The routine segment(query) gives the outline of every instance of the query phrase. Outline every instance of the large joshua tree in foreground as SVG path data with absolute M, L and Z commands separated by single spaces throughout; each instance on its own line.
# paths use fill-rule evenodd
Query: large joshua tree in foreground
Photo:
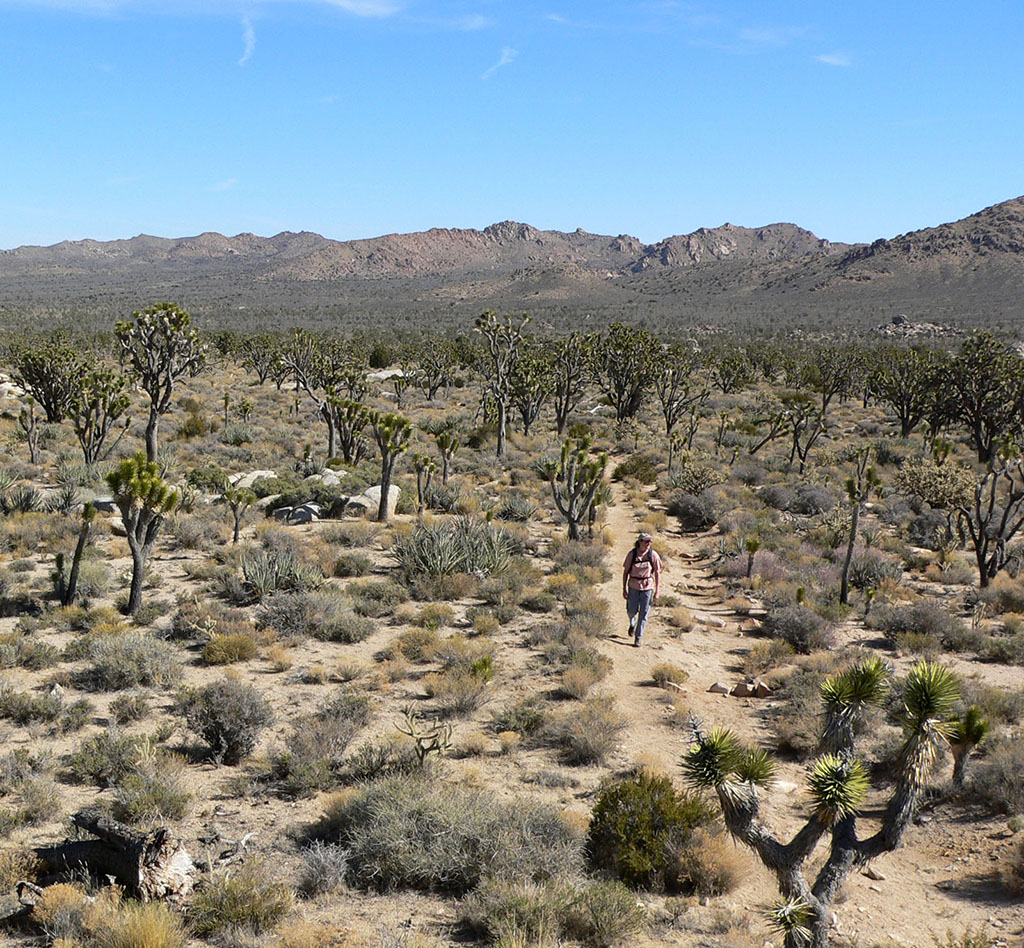
M 940 745 L 950 743 L 958 760 L 974 747 L 963 739 L 969 733 L 976 738 L 980 730 L 951 717 L 960 689 L 950 670 L 924 661 L 913 667 L 902 684 L 902 725 L 905 738 L 897 761 L 894 787 L 877 832 L 863 839 L 857 835 L 857 814 L 869 790 L 868 771 L 854 753 L 855 723 L 869 706 L 880 704 L 892 686 L 885 665 L 874 657 L 827 679 L 822 686 L 823 713 L 820 754 L 808 773 L 808 790 L 814 812 L 788 843 L 782 842 L 761 818 L 761 791 L 771 783 L 776 764 L 764 750 L 744 747 L 730 731 L 717 728 L 707 731 L 695 721 L 694 742 L 682 765 L 691 784 L 716 791 L 727 829 L 734 837 L 752 848 L 767 868 L 775 873 L 783 900 L 771 910 L 772 925 L 784 935 L 786 948 L 828 948 L 831 904 L 851 870 L 898 846 L 913 817 Z M 829 839 L 829 854 L 812 883 L 803 870 L 822 838 Z

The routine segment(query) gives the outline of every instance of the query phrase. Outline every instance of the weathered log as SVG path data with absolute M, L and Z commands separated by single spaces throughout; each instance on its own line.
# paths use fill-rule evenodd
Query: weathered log
M 67 841 L 63 844 L 36 848 L 35 853 L 54 871 L 70 871 L 83 868 L 94 874 L 111 876 L 132 895 L 144 901 L 180 897 L 191 891 L 195 867 L 182 842 L 174 837 L 167 828 L 159 828 L 143 833 L 110 818 L 97 810 L 87 809 L 72 816 L 72 823 L 94 835 L 98 839 Z

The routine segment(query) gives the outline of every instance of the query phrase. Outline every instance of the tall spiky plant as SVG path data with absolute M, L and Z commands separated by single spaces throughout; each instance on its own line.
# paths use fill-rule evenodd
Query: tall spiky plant
M 772 782 L 774 763 L 764 751 L 744 748 L 731 732 L 716 727 L 708 731 L 693 720 L 694 743 L 682 763 L 690 784 L 717 792 L 727 829 L 732 835 L 753 849 L 765 866 L 775 873 L 783 900 L 770 911 L 771 926 L 783 935 L 786 948 L 828 948 L 832 903 L 851 870 L 898 846 L 912 818 L 941 741 L 949 742 L 955 750 L 968 730 L 976 738 L 982 729 L 977 722 L 950 722 L 949 716 L 960 693 L 956 679 L 948 669 L 924 661 L 912 668 L 903 685 L 903 706 L 900 719 L 905 734 L 896 769 L 894 790 L 877 833 L 862 839 L 857 834 L 857 814 L 870 788 L 867 770 L 855 754 L 854 735 L 856 722 L 868 707 L 881 704 L 892 686 L 888 672 L 881 660 L 870 659 L 827 679 L 822 686 L 823 718 L 820 754 L 808 772 L 808 792 L 812 806 L 811 816 L 787 843 L 778 838 L 761 816 L 761 792 Z M 829 854 L 812 882 L 805 876 L 804 867 L 822 839 L 829 836 Z
M 133 457 L 123 460 L 106 478 L 121 513 L 133 562 L 132 576 L 127 611 L 131 616 L 141 607 L 143 579 L 147 562 L 165 518 L 178 505 L 179 495 L 165 483 L 155 462 L 147 460 L 143 451 Z
M 847 478 L 845 486 L 847 495 L 851 505 L 851 520 L 846 554 L 841 575 L 840 602 L 844 605 L 848 604 L 849 594 L 849 574 L 856 542 L 860 518 L 863 506 L 871 494 L 879 489 L 881 481 L 873 467 L 869 466 L 871 449 L 868 447 L 858 450 L 855 460 L 855 468 L 853 476 Z
M 407 449 L 412 432 L 412 426 L 409 420 L 394 413 L 369 412 L 368 416 L 381 456 L 381 493 L 377 517 L 378 522 L 387 522 L 389 512 L 388 501 L 395 463 L 399 455 Z
M 592 438 L 588 435 L 577 438 L 569 438 L 564 443 L 558 460 L 550 460 L 542 464 L 541 469 L 543 474 L 550 483 L 555 504 L 567 521 L 569 540 L 581 539 L 581 528 L 588 520 L 591 507 L 602 482 L 608 459 L 607 454 L 591 455 Z

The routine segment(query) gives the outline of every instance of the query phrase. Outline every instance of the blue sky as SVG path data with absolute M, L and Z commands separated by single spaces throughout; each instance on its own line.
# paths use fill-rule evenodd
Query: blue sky
M 0 247 L 84 238 L 312 230 L 340 240 L 443 226 L 479 227 L 508 218 L 547 228 L 633 234 L 647 241 L 729 221 L 748 226 L 789 220 L 832 240 L 863 241 L 952 220 L 1024 192 L 1024 2 L 955 2 L 708 2 L 529 0 L 0 0 Z

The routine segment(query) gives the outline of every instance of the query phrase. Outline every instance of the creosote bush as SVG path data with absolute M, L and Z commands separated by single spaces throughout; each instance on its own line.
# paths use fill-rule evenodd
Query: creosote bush
M 834 631 L 825 620 L 812 609 L 804 604 L 772 608 L 762 623 L 762 628 L 765 633 L 783 640 L 793 647 L 796 651 L 804 654 L 833 647 L 836 641 Z
M 592 865 L 613 875 L 631 887 L 677 891 L 692 884 L 692 879 L 682 874 L 679 855 L 697 828 L 710 824 L 714 817 L 714 810 L 703 797 L 693 792 L 676 790 L 670 778 L 642 772 L 605 787 L 598 797 L 593 810 L 586 845 L 587 856 Z
M 190 926 L 196 935 L 206 936 L 232 929 L 245 928 L 258 935 L 271 929 L 291 911 L 294 900 L 290 888 L 279 881 L 277 872 L 267 862 L 252 860 L 214 873 L 206 878 L 190 905 L 188 915 Z
M 263 729 L 273 721 L 273 714 L 262 694 L 255 688 L 238 681 L 225 679 L 186 694 L 182 703 L 188 727 L 208 745 L 215 760 L 228 765 L 237 764 L 253 750 Z

